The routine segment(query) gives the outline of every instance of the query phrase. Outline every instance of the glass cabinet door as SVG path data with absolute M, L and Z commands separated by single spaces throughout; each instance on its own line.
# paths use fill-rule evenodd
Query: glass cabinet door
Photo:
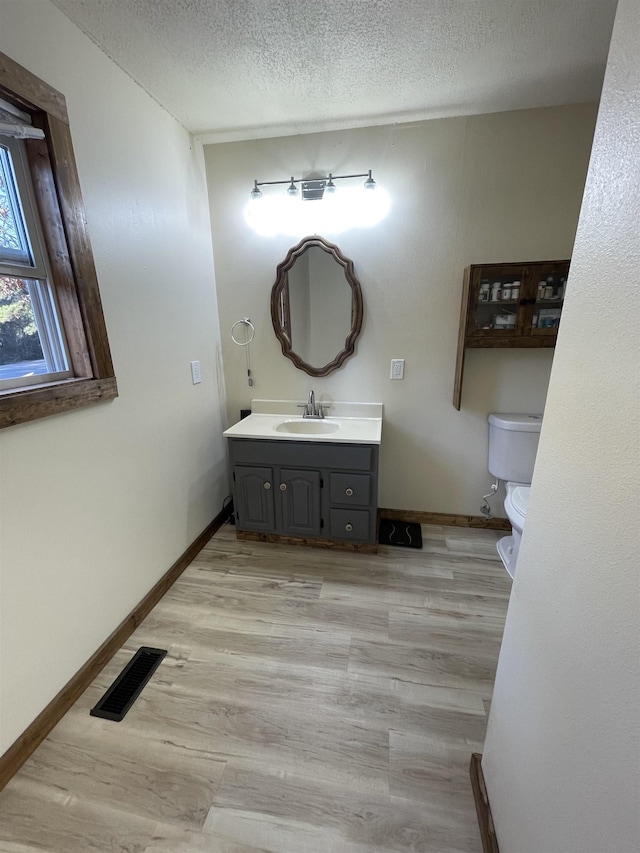
M 533 292 L 533 309 L 530 334 L 535 336 L 556 335 L 560 321 L 564 298 L 569 267 L 569 263 L 541 265 L 534 269 Z
M 528 279 L 528 273 L 525 267 L 517 265 L 474 267 L 470 284 L 470 315 L 468 319 L 467 335 L 500 338 L 523 334 L 526 319 L 522 310 Z

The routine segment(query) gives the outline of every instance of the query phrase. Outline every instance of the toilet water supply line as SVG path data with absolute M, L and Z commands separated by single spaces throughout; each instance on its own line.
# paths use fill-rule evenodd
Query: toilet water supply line
M 497 478 L 494 483 L 491 485 L 490 492 L 483 496 L 483 502 L 480 508 L 481 512 L 488 519 L 493 518 L 490 505 L 487 500 L 494 497 L 499 487 L 499 481 Z

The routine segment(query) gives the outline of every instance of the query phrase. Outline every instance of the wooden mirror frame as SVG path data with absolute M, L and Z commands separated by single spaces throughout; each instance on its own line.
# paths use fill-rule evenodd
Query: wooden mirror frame
M 355 275 L 353 262 L 344 255 L 337 246 L 318 236 L 310 236 L 302 239 L 297 245 L 290 249 L 285 259 L 277 268 L 277 277 L 271 293 L 271 317 L 276 336 L 280 342 L 283 354 L 293 362 L 295 366 L 311 376 L 326 376 L 338 369 L 354 352 L 356 341 L 361 331 L 363 318 L 363 303 L 361 286 Z M 345 341 L 345 346 L 332 361 L 321 367 L 313 367 L 293 351 L 289 328 L 282 328 L 280 306 L 281 295 L 288 289 L 288 272 L 299 257 L 311 247 L 317 247 L 328 253 L 343 267 L 346 280 L 352 291 L 351 310 L 351 329 Z M 284 313 L 288 316 L 288 303 Z

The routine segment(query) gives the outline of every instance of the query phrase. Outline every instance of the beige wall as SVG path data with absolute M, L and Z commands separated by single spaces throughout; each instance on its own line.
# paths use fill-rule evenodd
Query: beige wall
M 67 95 L 73 138 L 120 393 L 114 402 L 4 430 L 0 434 L 0 751 L 5 750 L 219 511 L 228 489 L 216 364 L 219 336 L 202 150 L 179 125 L 98 50 L 50 2 L 3 2 L 0 8 L 0 49 Z M 192 386 L 189 361 L 201 359 L 203 382 Z
M 453 410 L 452 397 L 463 269 L 469 263 L 563 258 L 571 255 L 595 119 L 595 107 L 584 106 L 524 111 L 247 142 L 205 146 L 229 417 L 234 422 L 252 397 L 305 399 L 310 387 L 322 398 L 383 402 L 385 409 L 381 463 L 380 506 L 418 510 L 478 514 L 481 498 L 491 480 L 487 471 L 487 414 L 492 411 L 542 411 L 552 358 L 552 351 L 473 351 L 467 359 L 462 412 Z M 364 293 L 365 319 L 355 356 L 329 378 L 311 379 L 283 357 L 271 325 L 268 302 L 277 267 L 297 237 L 259 237 L 246 226 L 242 212 L 254 179 L 269 181 L 326 170 L 341 174 L 370 170 L 392 198 L 392 210 L 380 226 L 324 235 L 352 259 Z M 229 327 L 242 316 L 250 316 L 257 329 L 251 353 L 256 384 L 250 390 L 246 381 L 244 353 L 230 341 Z M 406 358 L 405 380 L 389 379 L 391 357 Z
M 639 351 L 640 303 L 638 286 L 640 201 L 640 68 L 637 57 L 640 10 L 637 0 L 620 0 L 568 286 L 568 295 L 553 368 L 529 508 L 500 657 L 483 763 L 501 853 L 631 853 L 640 849 L 640 591 L 638 513 L 640 502 L 640 366 Z

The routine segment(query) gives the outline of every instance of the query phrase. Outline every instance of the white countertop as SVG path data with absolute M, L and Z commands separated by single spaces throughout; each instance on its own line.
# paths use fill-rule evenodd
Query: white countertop
M 253 400 L 251 414 L 223 432 L 226 437 L 290 441 L 342 443 L 380 444 L 382 431 L 382 404 L 372 403 L 357 403 L 320 401 L 329 403 L 324 419 L 303 418 L 297 401 Z M 318 424 L 318 432 L 292 433 L 278 431 L 276 427 L 287 422 L 302 422 L 305 428 L 313 430 L 313 425 Z M 335 424 L 337 428 L 336 432 L 326 433 L 319 432 L 323 425 Z

